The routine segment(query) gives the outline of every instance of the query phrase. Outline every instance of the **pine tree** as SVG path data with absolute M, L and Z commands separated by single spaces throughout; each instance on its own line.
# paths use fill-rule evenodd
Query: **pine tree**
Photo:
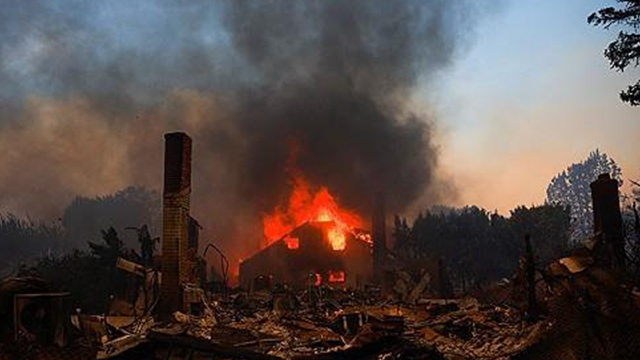
M 596 26 L 603 26 L 606 30 L 613 25 L 626 25 L 635 31 L 631 33 L 623 31 L 619 32 L 617 39 L 608 45 L 604 52 L 605 57 L 609 60 L 611 68 L 622 72 L 630 65 L 637 67 L 640 63 L 640 33 L 637 32 L 640 28 L 640 0 L 617 0 L 622 8 L 606 7 L 590 15 L 587 20 L 587 22 Z M 640 79 L 636 84 L 630 85 L 627 90 L 621 92 L 620 96 L 623 101 L 635 106 L 640 105 Z

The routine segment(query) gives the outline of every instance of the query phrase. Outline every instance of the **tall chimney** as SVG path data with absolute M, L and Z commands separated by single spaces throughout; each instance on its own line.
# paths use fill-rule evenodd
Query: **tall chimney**
M 165 134 L 165 151 L 164 174 L 163 205 L 162 267 L 162 279 L 160 299 L 160 313 L 167 316 L 175 311 L 183 310 L 181 283 L 187 281 L 190 274 L 187 253 L 189 245 L 189 219 L 191 184 L 191 161 L 192 143 L 191 139 L 187 134 L 179 132 Z
M 373 263 L 374 281 L 381 283 L 382 281 L 382 274 L 384 267 L 387 254 L 386 239 L 386 218 L 384 200 L 384 194 L 380 192 L 376 194 L 374 205 L 374 210 L 372 219 L 373 251 Z
M 623 228 L 623 224 L 621 214 L 618 187 L 618 182 L 607 173 L 600 175 L 597 180 L 591 183 L 594 223 L 594 234 L 601 237 L 608 259 L 613 267 L 621 269 L 625 269 L 625 258 Z

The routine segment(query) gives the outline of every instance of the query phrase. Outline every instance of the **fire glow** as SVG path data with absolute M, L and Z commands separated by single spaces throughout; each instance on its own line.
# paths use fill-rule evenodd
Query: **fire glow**
M 299 239 L 295 237 L 288 236 L 284 238 L 285 243 L 286 243 L 288 248 L 291 249 L 298 249 L 299 247 Z
M 346 282 L 346 276 L 344 271 L 330 271 L 329 273 L 329 277 L 328 281 L 331 283 L 342 283 Z
M 327 238 L 333 250 L 345 250 L 347 234 L 355 228 L 361 228 L 363 223 L 360 216 L 350 211 L 340 208 L 336 200 L 326 187 L 320 187 L 316 192 L 312 191 L 311 187 L 302 174 L 296 171 L 292 179 L 292 191 L 285 205 L 277 206 L 271 214 L 267 214 L 263 218 L 264 234 L 269 245 L 286 235 L 297 227 L 307 222 L 332 222 L 331 227 L 327 229 Z M 287 237 L 285 240 L 289 249 L 296 249 L 299 245 L 297 240 Z

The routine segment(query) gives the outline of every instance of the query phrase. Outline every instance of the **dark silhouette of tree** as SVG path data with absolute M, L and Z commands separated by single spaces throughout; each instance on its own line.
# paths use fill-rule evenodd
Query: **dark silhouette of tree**
M 129 187 L 110 195 L 93 198 L 82 197 L 78 196 L 73 201 L 65 210 L 61 221 L 71 242 L 76 246 L 82 246 L 90 239 L 94 238 L 100 234 L 100 230 L 112 227 L 121 234 L 123 242 L 129 247 L 136 247 L 138 238 L 130 232 L 123 231 L 128 227 L 136 227 L 147 223 L 151 233 L 159 231 L 161 222 L 161 195 L 156 191 L 140 187 Z
M 620 8 L 608 7 L 593 13 L 587 19 L 588 23 L 598 26 L 603 26 L 606 30 L 615 24 L 628 26 L 635 31 L 633 33 L 622 31 L 619 32 L 617 39 L 608 45 L 604 52 L 605 57 L 609 60 L 611 68 L 622 72 L 629 66 L 637 67 L 640 63 L 640 33 L 637 32 L 640 27 L 640 0 L 616 0 L 621 6 Z M 620 96 L 623 101 L 635 106 L 640 105 L 640 79 L 636 84 L 630 85 L 627 90 L 621 92 Z
M 571 244 L 574 245 L 590 237 L 593 231 L 593 215 L 590 186 L 591 182 L 595 181 L 600 174 L 609 173 L 612 178 L 618 180 L 619 185 L 622 186 L 622 175 L 620 167 L 610 158 L 605 153 L 595 149 L 584 161 L 570 165 L 567 169 L 554 177 L 547 188 L 547 202 L 554 204 L 559 204 L 570 207 L 572 222 Z
M 511 216 L 508 219 L 508 224 L 512 232 L 511 236 L 515 239 L 522 239 L 530 235 L 531 243 L 538 258 L 537 262 L 545 265 L 554 260 L 569 248 L 569 244 L 571 229 L 571 216 L 569 207 L 559 204 L 545 204 L 543 205 L 530 207 L 520 206 L 510 212 Z M 514 257 L 525 252 L 522 241 L 510 241 L 506 244 L 517 244 L 519 245 L 511 255 Z
M 57 254 L 48 254 L 36 259 L 34 264 L 30 266 L 24 265 L 17 274 L 21 276 L 33 276 L 43 279 L 55 291 L 67 291 L 71 293 L 71 304 L 74 308 L 78 308 L 87 313 L 101 314 L 106 311 L 109 299 L 111 280 L 104 267 L 100 266 L 93 255 L 86 251 L 76 249 L 65 253 Z
M 35 276 L 44 279 L 54 290 L 69 291 L 72 297 L 72 305 L 81 309 L 87 313 L 103 313 L 107 311 L 111 295 L 121 295 L 126 294 L 129 283 L 125 272 L 116 268 L 116 261 L 118 257 L 131 258 L 132 254 L 131 250 L 125 248 L 114 228 L 101 231 L 102 239 L 98 242 L 88 242 L 90 252 L 76 249 L 65 253 L 55 254 L 48 254 L 37 259 L 35 265 L 22 267 L 18 275 Z
M 529 208 L 522 206 L 511 211 L 510 217 L 505 217 L 474 206 L 469 206 L 459 209 L 442 207 L 419 214 L 410 228 L 405 220 L 396 216 L 393 231 L 396 246 L 393 251 L 396 255 L 409 260 L 424 259 L 436 260 L 441 258 L 445 259 L 453 281 L 465 290 L 511 275 L 518 265 L 519 259 L 524 253 L 523 239 L 526 234 L 531 234 L 531 243 L 538 257 L 537 262 L 544 265 L 561 255 L 567 245 L 570 229 L 570 215 L 567 206 L 546 204 Z
M 417 247 L 417 244 L 414 237 L 412 236 L 411 229 L 408 225 L 406 219 L 395 215 L 394 220 L 394 227 L 392 231 L 392 235 L 395 240 L 395 248 L 400 252 L 402 252 L 402 256 L 409 259 L 415 259 L 420 253 Z
M 76 248 L 84 248 L 90 240 L 99 237 L 102 229 L 112 228 L 121 234 L 122 246 L 133 248 L 138 246 L 139 237 L 123 231 L 127 227 L 135 227 L 148 223 L 147 234 L 154 233 L 161 229 L 161 197 L 158 192 L 140 187 L 129 187 L 112 195 L 94 198 L 76 197 L 65 210 L 60 222 L 49 223 L 21 217 L 11 214 L 0 214 L 0 276 L 8 275 L 21 265 L 32 261 L 47 254 L 69 252 Z M 148 249 L 154 245 L 147 242 L 144 246 Z
M 13 214 L 0 214 L 0 276 L 7 275 L 11 270 L 15 271 L 20 264 L 30 260 L 37 256 L 41 256 L 47 253 L 61 250 L 65 242 L 65 232 L 59 224 L 49 224 L 19 217 Z

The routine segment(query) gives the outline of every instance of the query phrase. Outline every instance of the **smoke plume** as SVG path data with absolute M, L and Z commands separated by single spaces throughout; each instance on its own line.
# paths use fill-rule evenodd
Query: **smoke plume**
M 418 86 L 432 83 L 453 60 L 475 22 L 478 8 L 470 0 L 254 1 L 237 0 L 220 2 L 143 0 L 134 2 L 34 1 L 6 2 L 0 6 L 0 183 L 0 209 L 40 217 L 57 217 L 76 194 L 91 196 L 115 192 L 132 184 L 161 189 L 163 132 L 184 130 L 194 138 L 193 202 L 195 215 L 205 227 L 206 234 L 236 256 L 246 254 L 260 243 L 260 215 L 271 210 L 288 192 L 286 165 L 292 143 L 299 145 L 298 166 L 313 185 L 326 185 L 344 205 L 368 216 L 374 192 L 385 191 L 391 211 L 401 211 L 429 191 L 429 200 L 436 201 L 438 154 L 432 119 L 416 113 L 410 104 Z

